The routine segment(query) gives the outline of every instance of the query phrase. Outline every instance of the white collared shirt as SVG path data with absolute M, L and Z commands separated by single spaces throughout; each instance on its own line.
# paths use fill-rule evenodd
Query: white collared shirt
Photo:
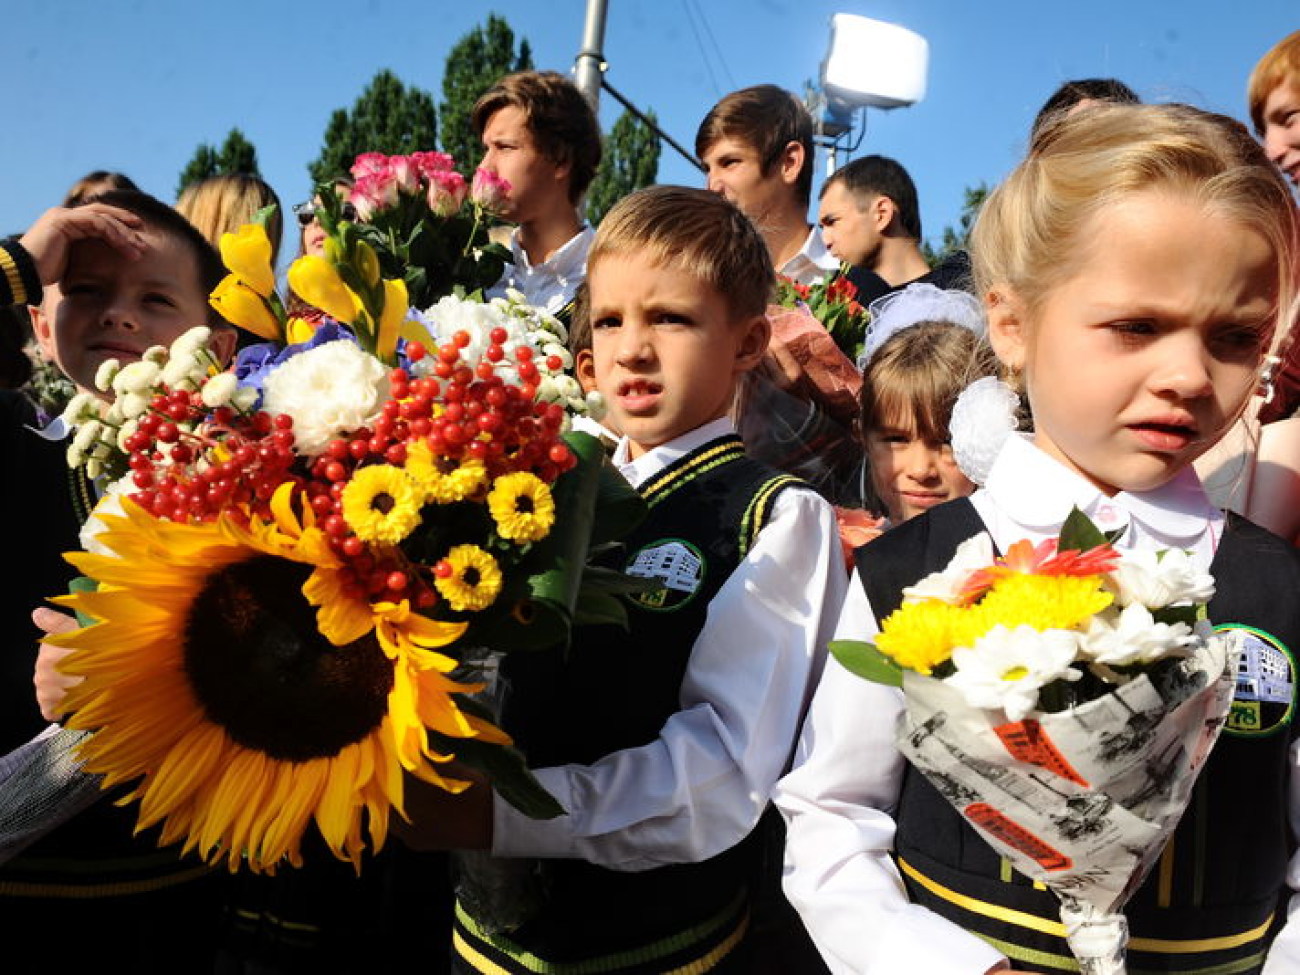
M 612 869 L 637 870 L 706 859 L 733 846 L 755 827 L 778 777 L 786 770 L 847 584 L 832 508 L 810 490 L 783 490 L 753 547 L 709 603 L 706 622 L 694 643 L 680 693 L 680 710 L 667 719 L 657 739 L 641 747 L 614 752 L 590 766 L 572 765 L 534 770 L 539 780 L 569 813 L 548 821 L 527 819 L 499 798 L 494 805 L 494 855 L 580 858 Z M 615 462 L 636 485 L 693 449 L 735 429 L 723 418 L 629 461 L 625 441 L 615 450 Z M 610 688 L 611 694 L 634 693 L 636 689 Z
M 905 763 L 894 744 L 895 726 L 903 705 L 901 691 L 856 677 L 829 660 L 801 735 L 793 771 L 778 783 L 774 800 L 787 822 L 785 889 L 834 974 L 924 972 L 928 975 L 981 975 L 1002 959 L 998 950 L 930 910 L 910 903 L 890 855 L 896 828 L 892 815 L 898 800 Z M 1020 437 L 1009 438 L 984 485 L 970 499 L 1001 551 L 1023 537 L 1037 541 L 1057 535 L 1073 504 L 1105 530 L 1127 529 L 1115 544 L 1118 549 L 1179 547 L 1191 551 L 1199 567 L 1207 571 L 1224 524 L 1223 514 L 1211 505 L 1190 468 L 1156 491 L 1107 497 L 1085 480 Z M 879 629 L 862 585 L 852 585 L 835 635 L 843 639 L 866 639 Z M 1298 935 L 1289 924 L 1272 949 L 1266 972 L 1283 972 L 1281 940 Z M 1288 881 L 1294 888 L 1300 880 L 1300 856 L 1292 860 Z
M 578 233 L 559 248 L 547 259 L 533 266 L 526 253 L 519 241 L 519 228 L 511 231 L 510 244 L 514 264 L 507 265 L 500 280 L 486 291 L 486 297 L 504 297 L 508 288 L 522 293 L 530 304 L 540 307 L 552 315 L 557 314 L 572 301 L 578 288 L 585 279 L 587 256 L 594 238 L 594 229 L 585 223 Z
M 819 229 L 814 226 L 798 252 L 777 270 L 778 274 L 804 285 L 811 285 L 819 282 L 839 269 L 841 263 L 826 248 Z

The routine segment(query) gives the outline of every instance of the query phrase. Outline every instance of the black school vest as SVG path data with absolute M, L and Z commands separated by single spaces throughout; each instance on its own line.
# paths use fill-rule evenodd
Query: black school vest
M 662 579 L 664 588 L 628 599 L 629 627 L 579 627 L 568 649 L 508 656 L 501 671 L 507 687 L 501 722 L 534 767 L 591 763 L 609 753 L 654 742 L 668 717 L 680 710 L 680 688 L 696 637 L 705 623 L 709 603 L 748 552 L 780 492 L 797 481 L 746 458 L 738 436 L 715 439 L 669 466 L 640 488 L 650 510 L 644 522 L 625 539 L 620 565 L 632 574 Z M 743 938 L 757 854 L 757 831 L 739 845 L 702 863 L 673 865 L 635 873 L 612 871 L 580 860 L 549 860 L 541 867 L 546 899 L 536 914 L 507 937 L 490 935 L 458 904 L 454 946 L 461 961 L 473 970 L 493 972 L 621 972 L 708 971 L 726 958 Z
M 0 751 L 8 751 L 34 736 L 46 726 L 35 703 L 32 676 L 39 631 L 30 621 L 31 610 L 53 596 L 65 593 L 76 572 L 60 553 L 80 550 L 79 529 L 95 502 L 94 492 L 81 471 L 71 472 L 66 462 L 66 442 L 43 439 L 28 427 L 38 423 L 34 408 L 20 393 L 0 390 L 0 473 L 0 497 L 13 542 L 11 573 L 0 598 L 5 626 L 0 674 L 4 682 L 0 697 Z M 80 900 L 150 891 L 185 883 L 212 871 L 195 857 L 179 858 L 179 847 L 157 848 L 158 827 L 134 837 L 138 806 L 118 807 L 107 796 L 0 866 L 0 912 L 8 898 L 68 898 Z
M 1289 544 L 1231 512 L 1211 566 L 1217 591 L 1207 610 L 1215 627 L 1246 627 L 1249 633 L 1230 720 L 1200 776 L 1188 808 L 1159 861 L 1124 911 L 1130 926 L 1128 973 L 1171 972 L 1228 975 L 1258 972 L 1285 913 L 1285 868 L 1295 846 L 1287 824 L 1288 751 L 1294 738 L 1295 666 L 1292 649 L 1300 643 L 1300 557 Z M 1013 870 L 921 775 L 908 766 L 897 813 L 896 860 L 912 899 L 989 941 L 1023 970 L 1058 973 L 1079 970 L 1064 940 L 1055 897 Z M 858 573 L 878 620 L 900 604 L 902 587 L 946 566 L 959 542 L 986 529 L 969 501 L 964 499 L 943 505 L 894 529 L 858 553 Z

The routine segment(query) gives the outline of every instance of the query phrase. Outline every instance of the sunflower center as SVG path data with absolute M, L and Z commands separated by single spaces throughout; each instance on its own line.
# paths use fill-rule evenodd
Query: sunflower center
M 300 591 L 312 568 L 268 555 L 229 565 L 210 576 L 192 606 L 186 626 L 184 664 L 190 682 L 209 719 L 223 727 L 236 743 L 282 761 L 297 762 L 335 755 L 346 746 L 362 740 L 378 728 L 387 710 L 387 699 L 393 683 L 392 667 L 372 632 L 352 644 L 335 648 L 316 629 L 316 613 Z
M 515 498 L 515 508 L 517 513 L 532 514 L 535 510 L 535 505 L 532 497 L 527 495 L 521 495 Z
M 371 500 L 370 504 L 372 509 L 386 516 L 395 507 L 396 502 L 392 495 L 386 492 L 378 492 Z

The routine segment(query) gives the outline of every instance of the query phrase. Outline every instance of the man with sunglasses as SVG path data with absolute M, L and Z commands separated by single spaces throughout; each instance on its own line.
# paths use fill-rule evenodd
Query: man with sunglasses
M 303 255 L 322 255 L 324 251 L 324 242 L 326 234 L 316 215 L 319 203 L 316 198 L 310 201 L 294 204 L 293 210 L 301 230 L 301 250 Z M 344 202 L 341 211 L 342 219 L 354 222 L 357 218 L 355 207 L 350 203 Z M 346 188 L 346 184 L 335 184 L 340 189 Z

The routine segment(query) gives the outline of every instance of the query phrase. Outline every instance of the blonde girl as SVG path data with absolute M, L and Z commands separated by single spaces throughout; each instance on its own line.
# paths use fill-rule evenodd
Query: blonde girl
M 1184 106 L 1099 106 L 1058 121 L 1037 136 L 1028 156 L 984 205 L 971 242 L 977 289 L 987 309 L 990 340 L 1002 364 L 1019 375 L 1034 419 L 1033 431 L 1005 436 L 970 500 L 935 508 L 873 541 L 841 618 L 839 636 L 869 637 L 901 598 L 901 587 L 946 564 L 959 541 L 983 530 L 1003 552 L 1016 540 L 1053 538 L 1074 505 L 1105 530 L 1120 531 L 1119 548 L 1184 549 L 1217 580 L 1211 622 L 1248 629 L 1252 664 L 1269 669 L 1270 687 L 1242 681 L 1229 722 L 1161 859 L 1129 904 L 1129 971 L 1276 973 L 1300 971 L 1300 922 L 1287 922 L 1287 901 L 1300 876 L 1290 824 L 1300 811 L 1292 717 L 1295 689 L 1294 647 L 1300 646 L 1300 559 L 1290 544 L 1208 502 L 1191 464 L 1237 421 L 1256 387 L 1274 331 L 1294 299 L 1299 260 L 1295 209 L 1284 182 L 1246 130 L 1234 121 Z M 894 750 L 899 692 L 850 675 L 831 660 L 803 731 L 797 767 L 779 784 L 776 800 L 789 825 L 786 888 L 833 972 L 979 975 L 993 971 L 1077 972 L 1063 938 L 1054 897 L 1013 872 Z

